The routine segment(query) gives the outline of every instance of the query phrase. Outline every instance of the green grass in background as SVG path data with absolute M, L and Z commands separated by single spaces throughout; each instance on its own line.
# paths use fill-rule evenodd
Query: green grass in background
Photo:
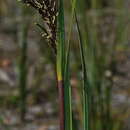
M 25 117 L 27 106 L 26 107 L 27 91 L 27 75 L 28 71 L 27 60 L 28 60 L 27 53 L 28 46 L 27 39 L 28 35 L 29 23 L 25 17 L 26 17 L 26 11 L 25 7 L 21 6 L 20 11 L 20 17 L 21 21 L 20 19 L 19 30 L 19 34 L 20 34 L 18 38 L 19 40 L 19 45 L 21 49 L 20 48 L 21 53 L 20 51 L 19 67 L 19 86 L 20 100 L 20 104 L 21 120 L 24 121 L 25 121 Z
M 71 13 L 69 21 L 69 29 L 67 37 L 65 37 L 65 31 L 67 27 L 65 26 L 64 5 L 64 0 L 59 0 L 58 3 L 57 31 L 56 48 L 56 60 L 54 61 L 56 66 L 56 73 L 58 89 L 59 97 L 59 110 L 60 126 L 60 130 L 74 130 L 74 123 L 72 117 L 73 110 L 72 105 L 73 100 L 72 99 L 72 87 L 70 83 L 71 77 L 71 70 L 70 66 L 71 62 L 70 55 L 72 53 L 73 43 L 71 46 L 71 39 L 73 23 L 75 22 L 78 34 L 76 37 L 79 37 L 79 47 L 77 52 L 80 57 L 81 61 L 82 69 L 77 72 L 82 71 L 82 84 L 79 88 L 82 90 L 82 94 L 81 98 L 82 106 L 80 106 L 82 110 L 82 125 L 78 124 L 81 128 L 79 129 L 88 130 L 119 130 L 119 128 L 115 127 L 117 123 L 113 119 L 112 115 L 111 100 L 112 85 L 113 85 L 112 75 L 106 77 L 104 72 L 108 71 L 113 74 L 114 62 L 114 57 L 115 53 L 113 53 L 116 49 L 118 42 L 122 42 L 124 37 L 124 25 L 123 23 L 124 17 L 119 14 L 117 18 L 118 22 L 115 33 L 116 37 L 115 44 L 109 48 L 102 43 L 101 38 L 102 37 L 99 33 L 99 25 L 109 13 L 105 11 L 109 8 L 103 5 L 102 1 L 93 0 L 89 2 L 89 6 L 85 0 L 77 1 L 76 0 L 70 1 L 71 9 Z M 26 110 L 25 96 L 26 98 L 26 80 L 27 70 L 26 65 L 27 59 L 26 55 L 27 47 L 27 24 L 22 23 L 22 30 L 23 33 L 22 38 L 22 48 L 20 68 L 20 81 L 21 105 L 21 113 L 23 117 Z M 115 1 L 115 6 L 113 10 L 117 8 L 122 10 L 122 1 Z M 112 59 L 109 64 L 108 58 Z M 101 24 L 102 28 L 106 26 Z M 114 13 L 119 13 L 115 11 Z

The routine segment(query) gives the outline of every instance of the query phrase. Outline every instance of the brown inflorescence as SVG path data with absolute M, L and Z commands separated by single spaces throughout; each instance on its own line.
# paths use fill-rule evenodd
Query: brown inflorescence
M 42 20 L 43 18 L 44 23 L 46 26 L 44 33 L 42 33 L 42 36 L 48 41 L 50 45 L 53 49 L 56 55 L 56 41 L 57 37 L 56 39 L 57 33 L 57 17 L 58 13 L 57 6 L 57 0 L 23 0 L 25 3 L 31 6 L 37 10 L 39 10 L 37 11 L 41 14 L 39 15 L 42 15 Z

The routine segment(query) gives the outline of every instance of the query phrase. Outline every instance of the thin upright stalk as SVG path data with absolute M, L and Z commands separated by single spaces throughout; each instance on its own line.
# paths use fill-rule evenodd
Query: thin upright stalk
M 57 57 L 56 61 L 57 65 L 57 80 L 58 84 L 59 96 L 59 109 L 60 115 L 59 113 L 60 118 L 59 116 L 60 120 L 60 130 L 65 130 L 65 107 L 64 92 L 64 70 L 65 54 L 65 50 L 64 52 L 65 47 L 64 45 L 65 41 L 65 37 L 64 24 L 64 13 L 63 0 L 59 0 L 59 8 L 58 13 L 59 11 L 58 20 L 58 35 L 57 50 Z
M 90 121 L 89 113 L 90 95 L 89 96 L 90 91 L 89 91 L 90 89 L 89 88 L 90 86 L 88 81 L 87 72 L 85 60 L 85 55 L 84 55 L 85 53 L 83 47 L 83 43 L 84 45 L 82 38 L 79 25 L 78 22 L 77 15 L 76 17 L 76 13 L 75 11 L 75 16 L 77 28 L 79 36 L 79 44 L 80 48 L 81 60 L 82 64 L 83 78 L 83 89 L 82 93 L 83 99 L 83 130 L 90 130 L 90 124 L 89 119 Z
M 21 15 L 20 28 L 19 32 L 20 30 L 19 42 L 21 49 L 20 57 L 19 70 L 19 85 L 20 101 L 20 106 L 21 120 L 23 121 L 25 120 L 26 108 L 26 104 L 27 88 L 27 47 L 28 49 L 27 42 L 28 26 L 28 24 L 24 21 L 26 20 L 23 20 L 24 13 L 24 9 L 22 7 L 21 11 Z
M 66 48 L 65 61 L 65 66 L 64 79 L 65 83 L 64 81 L 65 84 L 64 89 L 65 93 L 64 97 L 65 95 L 65 130 L 71 130 L 73 129 L 72 112 L 72 89 L 70 83 L 70 69 L 69 71 L 70 65 L 70 40 L 72 31 L 74 16 L 74 11 L 76 4 L 76 0 L 72 0 L 71 14 L 70 23 L 68 34 L 68 40 Z
M 59 4 L 59 8 L 58 25 L 58 36 L 57 53 L 57 73 L 58 83 L 60 107 L 60 130 L 71 130 L 73 129 L 72 122 L 72 106 L 71 102 L 72 102 L 70 81 L 69 67 L 69 63 L 70 47 L 70 39 L 72 24 L 75 5 L 75 0 L 72 3 L 72 14 L 70 28 L 68 37 L 68 43 L 65 47 L 65 38 L 64 21 L 64 13 L 63 0 L 60 0 Z
M 65 102 L 64 99 L 64 87 L 62 79 L 61 81 L 58 81 L 58 85 L 59 97 L 59 107 L 60 111 L 59 109 L 60 114 L 59 112 L 60 122 L 60 130 L 65 130 L 65 111 L 64 107 L 65 109 L 64 102 Z

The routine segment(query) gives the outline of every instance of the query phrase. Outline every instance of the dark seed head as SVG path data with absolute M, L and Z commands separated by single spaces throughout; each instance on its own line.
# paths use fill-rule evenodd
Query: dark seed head
M 23 0 L 24 3 L 28 4 L 37 10 L 42 17 L 44 23 L 42 24 L 44 24 L 46 28 L 46 33 L 47 31 L 46 35 L 44 32 L 44 38 L 48 41 L 50 45 L 54 50 L 55 53 L 56 51 L 56 38 L 57 40 L 56 36 L 57 32 L 56 34 L 57 30 L 57 13 L 58 15 L 57 6 L 57 0 Z

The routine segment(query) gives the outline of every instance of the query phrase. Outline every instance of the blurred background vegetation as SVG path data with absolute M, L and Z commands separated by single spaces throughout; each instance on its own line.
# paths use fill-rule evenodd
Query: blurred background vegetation
M 35 22 L 42 23 L 38 13 L 34 10 L 16 1 L 4 0 L 0 0 L 0 130 L 58 130 L 58 96 L 55 77 L 54 62 L 54 57 L 51 55 L 49 46 L 41 36 L 41 31 L 35 24 Z M 90 83 L 93 87 L 92 90 L 91 114 L 92 130 L 130 130 L 130 62 L 130 44 L 129 40 L 130 20 L 130 12 L 129 8 L 130 4 L 129 0 L 121 1 L 123 0 L 89 0 L 83 1 L 77 1 L 77 16 L 81 31 L 85 40 L 86 34 L 83 27 L 85 21 L 88 26 L 89 37 L 92 44 L 89 47 L 87 58 L 88 62 L 87 64 Z M 72 29 L 70 58 L 71 74 L 71 81 L 73 97 L 73 118 L 75 130 L 80 130 L 82 127 L 82 94 L 81 89 L 82 69 L 79 50 L 78 35 L 76 28 L 76 23 L 74 23 Z M 65 25 L 66 37 L 68 36 L 70 19 L 71 4 L 69 0 L 65 0 L 64 4 L 65 8 Z M 19 87 L 19 80 L 25 81 L 27 88 Z M 25 116 L 26 120 L 24 126 L 20 119 L 20 114 L 24 115 L 26 110 Z M 103 122 L 103 126 L 101 126 L 101 122 Z M 24 91 L 24 94 L 19 92 Z M 27 101 L 25 102 L 26 97 Z

